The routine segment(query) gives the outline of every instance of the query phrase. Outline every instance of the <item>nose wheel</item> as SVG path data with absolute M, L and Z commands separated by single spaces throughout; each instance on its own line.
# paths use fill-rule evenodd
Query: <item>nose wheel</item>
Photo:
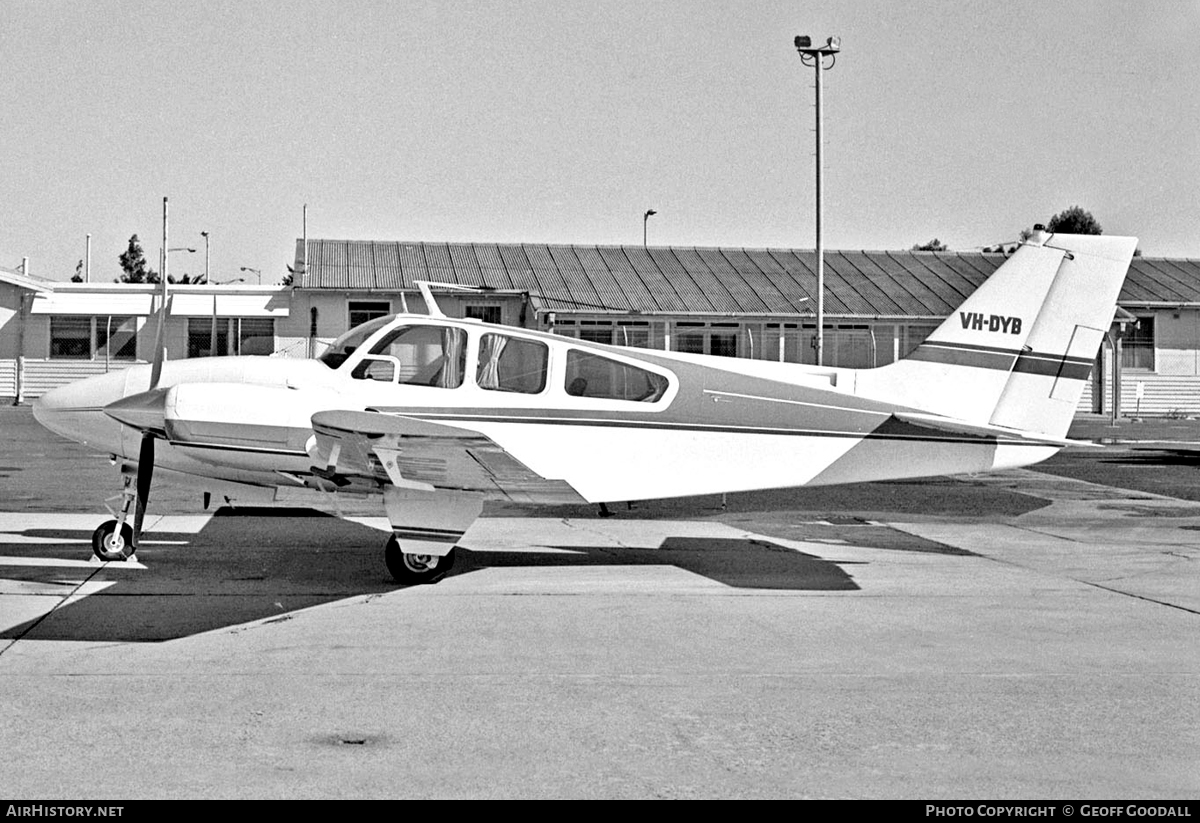
M 134 554 L 133 530 L 128 523 L 122 523 L 116 520 L 110 520 L 100 525 L 94 532 L 92 536 L 92 549 L 95 556 L 99 559 L 106 562 L 127 560 Z
M 394 535 L 388 539 L 385 549 L 385 564 L 395 580 L 399 583 L 407 585 L 415 585 L 433 582 L 451 569 L 454 562 L 454 549 L 443 556 L 405 552 Z

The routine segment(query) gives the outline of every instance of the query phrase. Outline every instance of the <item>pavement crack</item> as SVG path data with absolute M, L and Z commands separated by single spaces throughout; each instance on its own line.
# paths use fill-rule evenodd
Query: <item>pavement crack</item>
M 1077 581 L 1092 587 L 1108 592 L 1164 606 L 1200 616 L 1200 610 L 1133 593 L 1096 583 L 1087 581 Z
M 58 602 L 48 611 L 29 623 L 23 631 L 0 650 L 0 657 L 12 649 L 19 641 L 25 638 L 58 611 L 68 601 L 77 594 L 82 588 L 93 580 L 106 564 L 101 563 L 85 577 L 76 584 L 71 584 L 70 590 L 57 597 Z

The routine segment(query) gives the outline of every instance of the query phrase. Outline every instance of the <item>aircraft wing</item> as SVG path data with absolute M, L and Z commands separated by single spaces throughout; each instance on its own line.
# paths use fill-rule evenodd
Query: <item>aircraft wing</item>
M 486 435 L 472 429 L 425 421 L 414 417 L 371 411 L 329 410 L 311 416 L 316 441 L 310 453 L 317 462 L 314 473 L 338 485 L 340 480 L 366 479 L 400 487 L 429 490 L 443 489 L 480 491 L 521 503 L 581 503 L 585 500 L 564 480 L 545 478 L 533 471 Z
M 1036 432 L 976 423 L 938 415 L 912 412 L 895 412 L 892 416 L 901 421 L 912 425 L 939 431 L 972 436 L 993 437 L 1004 440 L 1063 447 L 1069 446 L 1098 447 L 1095 443 L 1050 437 Z

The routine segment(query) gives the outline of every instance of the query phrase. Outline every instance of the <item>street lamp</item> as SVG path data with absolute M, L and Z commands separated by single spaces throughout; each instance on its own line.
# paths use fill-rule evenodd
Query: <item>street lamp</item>
M 840 49 L 840 37 L 829 37 L 823 46 L 813 47 L 811 38 L 807 36 L 795 36 L 794 44 L 804 65 L 815 67 L 816 148 L 816 243 L 817 265 L 817 310 L 815 348 L 815 365 L 823 365 L 824 280 L 823 261 L 822 216 L 823 205 L 822 192 L 822 130 L 821 71 L 833 68 Z M 825 57 L 831 58 L 826 66 Z
M 242 266 L 240 269 L 243 272 L 253 272 L 256 276 L 258 285 L 261 285 L 261 270 L 255 268 Z
M 172 247 L 167 249 L 167 253 L 178 252 L 196 253 L 196 249 L 188 247 Z M 167 263 L 165 255 L 161 255 L 160 268 L 163 269 L 162 276 L 163 280 L 166 281 L 166 275 Z
M 650 216 L 657 214 L 657 212 L 653 209 L 649 209 L 644 213 L 643 224 L 644 222 L 643 230 L 643 245 L 645 249 L 647 245 L 647 223 Z

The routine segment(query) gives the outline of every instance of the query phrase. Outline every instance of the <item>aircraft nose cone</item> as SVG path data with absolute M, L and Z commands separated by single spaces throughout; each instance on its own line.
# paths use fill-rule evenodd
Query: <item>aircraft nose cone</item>
M 32 408 L 35 419 L 48 430 L 74 441 L 95 446 L 99 449 L 116 452 L 120 450 L 120 425 L 103 413 L 104 406 L 123 396 L 125 389 L 125 375 L 119 371 L 82 380 L 53 389 L 34 401 Z
M 73 440 L 79 440 L 78 391 L 73 391 L 74 385 L 67 385 L 52 390 L 33 401 L 32 410 L 34 417 L 42 426 L 55 433 Z

